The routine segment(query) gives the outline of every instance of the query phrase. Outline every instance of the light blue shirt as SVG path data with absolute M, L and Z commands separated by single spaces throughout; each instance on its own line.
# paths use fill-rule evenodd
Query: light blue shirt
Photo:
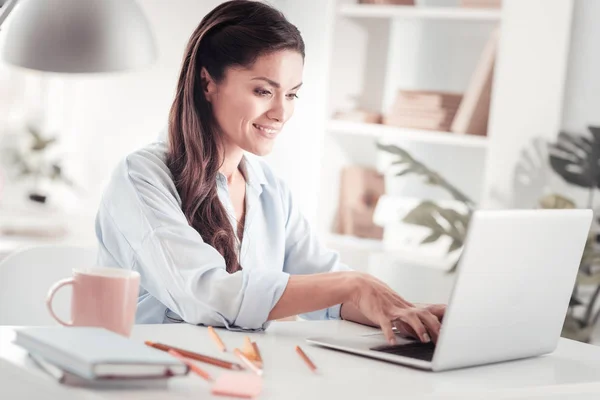
M 323 247 L 300 212 L 284 182 L 276 177 L 263 159 L 250 155 L 244 156 L 241 164 L 246 180 L 246 217 L 239 257 L 243 270 L 230 274 L 226 271 L 224 259 L 216 249 L 204 242 L 199 233 L 189 225 L 182 211 L 182 203 L 166 163 L 167 143 L 157 142 L 129 155 L 118 165 L 104 193 L 96 219 L 96 233 L 99 243 L 98 265 L 119 267 L 139 271 L 141 280 L 136 319 L 136 323 L 165 323 L 183 320 L 189 323 L 219 326 L 235 329 L 261 330 L 266 328 L 268 315 L 283 294 L 290 274 L 311 274 L 324 272 L 350 270 L 339 261 L 338 254 Z M 216 182 L 219 198 L 227 210 L 236 233 L 236 222 L 225 176 L 220 173 Z M 339 319 L 341 306 L 337 306 L 303 315 L 307 319 Z

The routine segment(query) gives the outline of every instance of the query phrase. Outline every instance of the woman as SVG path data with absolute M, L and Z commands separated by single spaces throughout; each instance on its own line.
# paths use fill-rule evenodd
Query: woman
M 302 84 L 304 44 L 298 29 L 276 10 L 260 2 L 236 0 L 222 4 L 206 15 L 190 38 L 185 54 L 174 101 L 170 113 L 167 143 L 156 143 L 131 154 L 119 165 L 106 189 L 97 217 L 96 230 L 100 246 L 99 263 L 133 269 L 141 273 L 141 287 L 136 318 L 138 323 L 160 323 L 173 321 L 222 326 L 232 329 L 264 329 L 269 321 L 299 314 L 315 319 L 345 319 L 381 327 L 387 339 L 394 344 L 393 324 L 404 334 L 416 336 L 423 342 L 437 339 L 445 306 L 414 306 L 373 277 L 352 271 L 340 262 L 336 254 L 321 247 L 291 196 L 287 187 L 259 157 L 271 152 L 274 141 L 293 112 L 295 99 Z

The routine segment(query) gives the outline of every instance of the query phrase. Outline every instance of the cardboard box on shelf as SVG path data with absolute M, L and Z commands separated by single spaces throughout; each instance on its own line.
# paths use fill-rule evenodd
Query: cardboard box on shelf
M 374 169 L 360 166 L 351 166 L 343 169 L 341 176 L 340 193 L 338 211 L 335 225 L 335 232 L 342 234 L 366 238 L 381 239 L 383 236 L 383 229 L 373 223 L 373 216 L 377 202 L 384 191 L 384 177 Z

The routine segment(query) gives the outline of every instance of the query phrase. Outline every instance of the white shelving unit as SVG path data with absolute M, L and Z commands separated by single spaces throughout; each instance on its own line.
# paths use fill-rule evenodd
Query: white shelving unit
M 289 176 L 300 176 L 310 190 L 313 182 L 319 180 L 319 191 L 295 190 L 314 203 L 305 202 L 316 215 L 315 227 L 325 244 L 340 252 L 341 259 L 354 268 L 374 274 L 406 296 L 427 295 L 426 301 L 433 301 L 443 290 L 447 276 L 409 257 L 407 252 L 397 253 L 382 241 L 332 233 L 340 195 L 339 185 L 341 172 L 345 166 L 362 165 L 385 171 L 386 154 L 378 151 L 375 142 L 383 141 L 400 146 L 457 186 L 483 208 L 495 207 L 494 201 L 501 203 L 515 190 L 514 170 L 522 151 L 534 135 L 546 135 L 553 138 L 560 127 L 566 66 L 570 60 L 569 41 L 573 0 L 502 0 L 502 11 L 458 8 L 459 0 L 418 0 L 415 7 L 358 4 L 358 0 L 276 0 L 298 22 L 307 43 L 304 92 L 311 90 L 311 102 L 298 102 L 295 133 L 286 136 L 290 141 L 297 140 L 281 158 L 281 164 L 290 168 Z M 495 66 L 491 108 L 487 138 L 441 132 L 400 128 L 331 119 L 334 115 L 356 109 L 386 113 L 393 104 L 398 90 L 435 90 L 464 93 L 486 42 L 496 25 L 500 25 L 500 38 Z M 386 189 L 389 193 L 441 201 L 448 193 L 438 188 L 436 193 L 416 175 L 393 179 L 386 173 Z M 405 242 L 410 233 L 403 230 Z M 322 65 L 328 66 L 323 74 Z
M 330 54 L 329 118 L 326 123 L 322 169 L 319 219 L 322 225 L 318 228 L 327 234 L 331 244 L 348 247 L 348 242 L 331 231 L 339 199 L 339 182 L 341 171 L 345 166 L 358 165 L 373 167 L 384 173 L 381 153 L 377 151 L 375 143 L 380 141 L 399 145 L 427 165 L 444 173 L 468 194 L 477 199 L 483 180 L 485 159 L 489 143 L 489 137 L 398 127 L 381 124 L 373 124 L 332 119 L 333 114 L 338 111 L 356 108 L 385 113 L 393 102 L 399 89 L 420 90 L 438 90 L 464 93 L 489 34 L 502 20 L 502 11 L 497 9 L 477 9 L 461 8 L 449 1 L 440 6 L 441 2 L 421 0 L 414 6 L 378 5 L 360 4 L 355 0 L 335 0 L 333 8 L 333 25 Z M 369 250 L 377 249 L 376 241 L 352 237 L 352 246 Z M 424 198 L 432 193 L 430 188 L 421 193 Z M 409 195 L 419 195 L 419 188 L 412 190 Z M 389 180 L 386 176 L 386 191 Z
M 427 7 L 409 6 L 387 5 L 351 4 L 345 4 L 340 7 L 338 12 L 340 16 L 356 18 L 403 18 L 462 21 L 500 21 L 501 14 L 500 10 L 473 9 L 452 7 Z
M 374 124 L 344 121 L 340 120 L 330 120 L 327 129 L 330 134 L 343 135 L 352 135 L 379 140 L 393 141 L 398 139 L 403 140 L 408 140 L 421 143 L 427 143 L 454 146 L 458 146 L 485 149 L 488 143 L 488 137 L 465 134 L 459 134 L 448 132 L 444 132 L 398 127 L 380 124 Z

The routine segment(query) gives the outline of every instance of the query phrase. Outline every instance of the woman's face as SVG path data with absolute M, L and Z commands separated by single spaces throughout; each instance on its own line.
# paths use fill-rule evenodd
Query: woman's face
M 224 136 L 226 149 L 229 152 L 241 149 L 260 156 L 270 153 L 275 139 L 293 113 L 297 93 L 302 83 L 303 58 L 297 51 L 283 50 L 259 57 L 250 68 L 231 67 L 226 70 L 224 79 L 216 85 L 209 77 L 206 89 L 207 99 L 211 102 L 214 114 Z M 201 72 L 206 79 L 206 70 Z

